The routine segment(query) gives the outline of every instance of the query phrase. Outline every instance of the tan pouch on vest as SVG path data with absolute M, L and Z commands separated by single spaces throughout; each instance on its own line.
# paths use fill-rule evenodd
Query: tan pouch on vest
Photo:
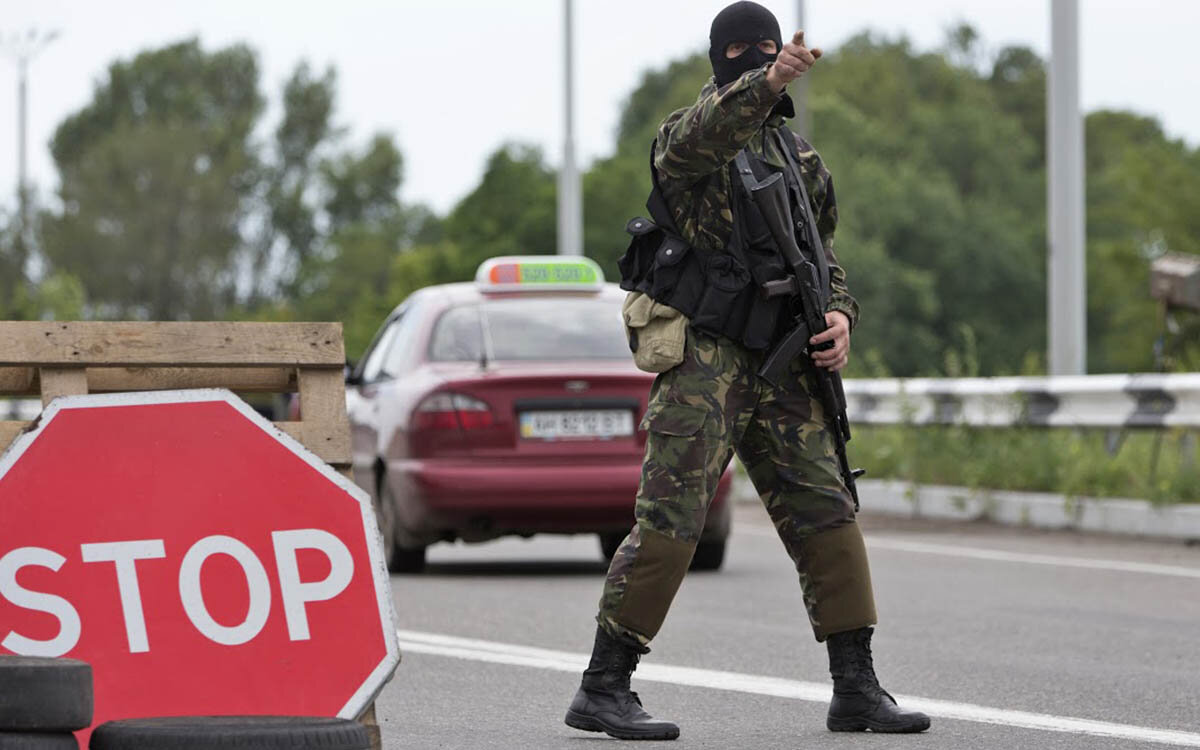
M 683 361 L 688 319 L 674 308 L 658 303 L 642 292 L 629 292 L 623 305 L 622 314 L 630 347 L 637 367 L 645 372 L 660 373 L 669 370 Z

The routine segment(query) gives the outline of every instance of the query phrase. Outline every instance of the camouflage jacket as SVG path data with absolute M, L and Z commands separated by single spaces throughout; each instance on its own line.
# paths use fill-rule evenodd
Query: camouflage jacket
M 746 73 L 722 90 L 710 79 L 692 106 L 673 112 L 658 129 L 654 163 L 663 194 L 682 237 L 693 246 L 714 251 L 725 251 L 733 232 L 730 173 L 726 166 L 744 146 L 773 166 L 786 169 L 786 159 L 772 130 L 781 129 L 785 137 L 795 137 L 799 147 L 801 173 L 816 213 L 817 225 L 830 269 L 831 293 L 828 311 L 839 310 L 848 316 L 852 328 L 857 325 L 859 309 L 846 284 L 846 275 L 834 255 L 833 244 L 837 213 L 832 177 L 813 147 L 785 127 L 782 115 L 771 112 L 782 97 L 767 86 L 766 66 Z

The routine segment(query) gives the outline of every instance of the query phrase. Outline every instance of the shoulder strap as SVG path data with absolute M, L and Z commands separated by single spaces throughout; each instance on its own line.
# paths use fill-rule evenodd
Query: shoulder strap
M 829 264 L 814 216 L 814 210 L 807 191 L 799 164 L 799 151 L 794 135 L 784 127 L 779 127 L 775 132 L 799 191 L 801 200 L 801 209 L 804 214 L 807 233 L 809 237 L 809 245 L 813 250 L 813 261 L 817 267 L 822 298 L 822 302 L 827 303 L 831 293 Z
M 676 236 L 680 236 L 660 186 L 655 165 L 655 157 L 657 138 L 651 143 L 649 164 L 652 183 L 652 189 L 646 203 L 647 208 L 653 221 L 660 227 Z

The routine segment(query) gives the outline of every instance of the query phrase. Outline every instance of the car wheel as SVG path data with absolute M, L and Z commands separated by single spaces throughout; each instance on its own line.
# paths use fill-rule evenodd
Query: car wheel
M 391 572 L 402 573 L 419 573 L 424 570 L 426 563 L 426 547 L 408 548 L 396 545 L 390 568 Z
M 698 544 L 691 564 L 690 569 L 700 571 L 714 571 L 720 569 L 723 563 L 726 549 L 726 540 L 722 539 L 714 541 L 702 541 Z
M 389 570 L 394 570 L 394 562 L 396 551 L 396 509 L 392 492 L 385 478 L 381 478 L 378 489 L 373 498 L 373 505 L 376 519 L 382 540 L 386 565 Z
M 598 535 L 602 554 L 605 560 L 611 561 L 616 552 L 627 535 L 626 532 L 603 532 Z

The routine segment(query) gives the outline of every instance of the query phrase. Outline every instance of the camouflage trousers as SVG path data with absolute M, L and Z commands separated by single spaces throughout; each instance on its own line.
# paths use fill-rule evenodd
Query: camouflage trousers
M 632 637 L 644 645 L 657 634 L 691 561 L 720 478 L 736 450 L 797 570 L 810 623 L 818 641 L 830 634 L 875 624 L 875 607 L 866 556 L 851 497 L 840 476 L 833 437 L 827 427 L 821 402 L 811 394 L 800 362 L 796 363 L 789 376 L 795 383 L 787 389 L 776 388 L 756 374 L 763 356 L 724 338 L 689 329 L 683 362 L 655 379 L 642 427 L 649 432 L 635 508 L 636 523 L 615 554 L 607 575 L 597 621 L 614 636 Z

